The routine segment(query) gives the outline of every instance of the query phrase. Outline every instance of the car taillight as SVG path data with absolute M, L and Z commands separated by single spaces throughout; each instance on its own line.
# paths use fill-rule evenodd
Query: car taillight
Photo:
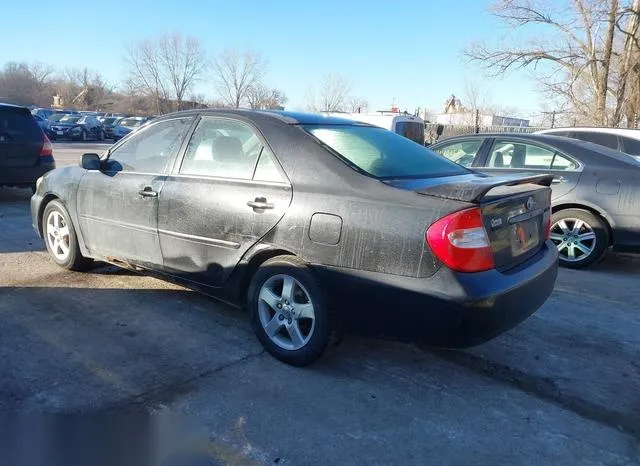
M 450 214 L 434 222 L 427 230 L 425 235 L 427 243 L 434 255 L 448 267 L 453 270 L 461 272 L 478 272 L 488 270 L 495 267 L 493 254 L 488 236 L 485 229 L 480 208 L 475 207 Z
M 551 190 L 549 190 L 548 197 L 548 209 L 545 211 L 543 219 L 544 221 L 544 237 L 546 241 L 550 238 L 551 228 L 551 194 L 552 194 Z
M 43 145 L 40 152 L 40 157 L 51 157 L 53 156 L 53 152 L 52 145 L 49 139 L 46 135 L 47 134 L 43 134 Z

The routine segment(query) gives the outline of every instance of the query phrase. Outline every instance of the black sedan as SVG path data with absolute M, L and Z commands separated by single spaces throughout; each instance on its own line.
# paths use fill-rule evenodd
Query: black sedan
M 88 115 L 72 115 L 65 115 L 59 120 L 50 124 L 50 135 L 51 139 L 68 139 L 86 141 L 91 139 L 96 140 L 104 140 L 105 136 L 104 130 L 101 124 L 96 117 Z
M 562 137 L 540 134 L 483 134 L 449 138 L 430 147 L 434 150 L 462 165 L 493 175 L 518 174 L 550 174 L 554 176 L 552 186 L 552 206 L 553 210 L 551 238 L 558 248 L 560 264 L 570 268 L 584 268 L 600 260 L 611 245 L 614 250 L 626 252 L 640 252 L 640 163 L 633 158 L 599 145 Z
M 521 322 L 536 310 L 551 294 L 557 274 L 557 250 L 548 239 L 551 176 L 497 178 L 475 173 L 397 134 L 367 124 L 317 115 L 279 112 L 194 110 L 162 116 L 127 136 L 101 156 L 85 153 L 80 166 L 62 167 L 43 177 L 31 202 L 33 225 L 44 241 L 54 262 L 75 271 L 95 259 L 137 270 L 156 272 L 248 310 L 257 338 L 272 355 L 294 365 L 306 365 L 318 358 L 341 328 L 376 323 L 390 337 L 394 328 L 408 329 L 438 346 L 467 346 L 483 342 Z

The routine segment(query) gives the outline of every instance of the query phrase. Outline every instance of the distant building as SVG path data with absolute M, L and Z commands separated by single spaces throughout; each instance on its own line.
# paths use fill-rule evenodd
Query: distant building
M 461 100 L 452 95 L 445 103 L 442 113 L 436 115 L 436 123 L 446 125 L 476 125 L 476 115 L 474 111 L 462 105 Z M 505 126 L 528 127 L 531 121 L 524 119 L 500 116 L 489 112 L 480 110 L 477 122 L 479 126 Z

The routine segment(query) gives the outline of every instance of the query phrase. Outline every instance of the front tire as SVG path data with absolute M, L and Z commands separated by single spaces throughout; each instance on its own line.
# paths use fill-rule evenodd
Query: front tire
M 43 237 L 48 251 L 51 257 L 56 264 L 66 269 L 76 271 L 85 269 L 91 262 L 91 260 L 82 256 L 77 239 L 76 233 L 67 210 L 61 202 L 57 200 L 53 200 L 47 204 L 44 210 L 42 218 Z
M 258 339 L 268 353 L 281 361 L 296 366 L 305 366 L 313 363 L 323 355 L 334 333 L 334 318 L 327 305 L 324 293 L 314 275 L 305 262 L 294 256 L 279 256 L 268 260 L 260 266 L 253 277 L 248 291 L 247 304 L 252 326 Z
M 579 209 L 566 209 L 555 212 L 552 216 L 550 238 L 558 249 L 560 266 L 573 269 L 585 268 L 596 263 L 603 258 L 609 245 L 609 232 L 602 219 L 588 211 Z

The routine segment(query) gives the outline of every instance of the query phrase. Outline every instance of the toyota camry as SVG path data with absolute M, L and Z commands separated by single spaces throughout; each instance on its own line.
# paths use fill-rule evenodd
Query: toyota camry
M 44 241 L 53 261 L 70 270 L 82 270 L 94 259 L 139 271 L 159 274 L 247 310 L 258 340 L 274 357 L 296 366 L 313 363 L 345 328 L 376 323 L 383 333 L 393 334 L 396 326 L 408 328 L 436 346 L 464 347 L 484 342 L 522 322 L 544 303 L 553 289 L 557 272 L 557 249 L 549 239 L 551 176 L 484 175 L 459 165 L 406 138 L 367 124 L 321 115 L 284 112 L 236 110 L 193 110 L 166 115 L 144 125 L 101 154 L 84 154 L 80 165 L 56 169 L 40 178 L 31 201 L 33 225 Z

